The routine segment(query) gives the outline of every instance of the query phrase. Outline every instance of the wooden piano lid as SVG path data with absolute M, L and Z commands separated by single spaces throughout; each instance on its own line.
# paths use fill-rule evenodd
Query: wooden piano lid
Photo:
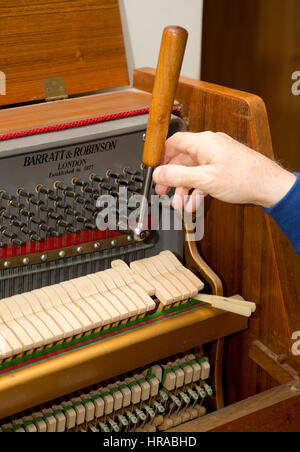
M 51 96 L 51 92 L 47 91 L 49 95 L 45 95 L 44 80 L 63 77 L 67 95 L 79 94 L 125 86 L 129 84 L 126 58 L 118 0 L 52 0 L 48 2 L 41 0 L 6 0 L 0 10 L 0 70 L 6 74 L 6 95 L 0 95 L 0 106 L 42 100 Z M 63 90 L 60 86 L 61 79 L 48 82 L 48 89 L 56 91 L 63 96 Z

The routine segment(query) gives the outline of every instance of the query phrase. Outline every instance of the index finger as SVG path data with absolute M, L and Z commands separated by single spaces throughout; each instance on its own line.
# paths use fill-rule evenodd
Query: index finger
M 214 132 L 204 132 L 197 133 L 187 132 L 179 132 L 175 134 L 166 141 L 161 165 L 165 165 L 180 154 L 183 154 L 191 160 L 191 164 L 207 164 L 211 163 L 212 154 L 211 153 L 213 141 L 212 140 L 216 138 L 216 134 Z

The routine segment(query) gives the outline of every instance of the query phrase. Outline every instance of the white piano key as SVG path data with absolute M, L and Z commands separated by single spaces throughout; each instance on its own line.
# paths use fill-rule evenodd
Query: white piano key
M 130 319 L 137 316 L 138 312 L 138 308 L 137 307 L 130 299 L 126 294 L 119 289 L 114 289 L 110 291 L 121 303 L 122 306 L 123 304 L 123 311 L 126 316 L 124 319 Z
M 107 312 L 109 315 L 111 320 L 110 324 L 113 324 L 120 321 L 121 320 L 125 319 L 128 314 L 123 308 L 121 305 L 120 301 L 113 296 L 114 295 L 109 292 L 105 292 L 105 296 L 99 294 L 93 297 L 102 305 L 102 306 Z
M 86 277 L 80 277 L 82 278 L 77 278 L 70 281 L 76 288 L 81 297 L 84 298 L 92 296 L 98 293 L 97 287 L 96 287 L 91 279 L 90 279 Z
M 155 295 L 155 289 L 144 277 L 139 274 L 135 273 L 126 263 L 121 260 L 117 260 L 112 262 L 112 267 L 121 273 L 124 280 L 126 280 L 127 284 L 130 284 L 134 282 L 141 286 L 149 296 L 151 296 Z
M 0 360 L 3 360 L 8 358 L 14 355 L 15 353 L 16 355 L 22 352 L 22 345 L 14 335 L 5 324 L 1 323 L 0 324 Z
M 176 286 L 167 279 L 166 280 L 165 276 L 160 274 L 153 263 L 152 259 L 150 257 L 149 259 L 145 259 L 141 261 L 144 264 L 151 275 L 153 279 L 160 282 L 171 294 L 173 298 L 174 302 L 174 303 L 182 300 L 182 295 L 180 291 L 178 290 Z
M 155 310 L 156 306 L 155 302 L 154 301 L 141 286 L 136 283 L 130 283 L 129 286 L 129 288 L 133 290 L 141 300 L 143 300 L 144 303 L 146 307 L 146 312 L 150 312 Z

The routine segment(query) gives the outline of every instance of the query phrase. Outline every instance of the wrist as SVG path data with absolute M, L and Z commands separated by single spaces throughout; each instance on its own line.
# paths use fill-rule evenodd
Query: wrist
M 294 174 L 281 168 L 281 172 L 277 176 L 273 175 L 273 178 L 269 182 L 267 190 L 265 195 L 260 204 L 264 208 L 268 209 L 273 207 L 281 201 L 289 192 L 292 188 L 296 182 L 297 178 Z

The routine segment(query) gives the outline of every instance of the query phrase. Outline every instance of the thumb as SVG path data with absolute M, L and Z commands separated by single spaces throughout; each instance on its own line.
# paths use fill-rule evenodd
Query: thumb
M 167 187 L 178 187 L 197 188 L 205 192 L 207 188 L 209 172 L 210 165 L 191 167 L 172 165 L 166 165 L 157 168 L 154 173 L 153 178 L 156 184 Z

